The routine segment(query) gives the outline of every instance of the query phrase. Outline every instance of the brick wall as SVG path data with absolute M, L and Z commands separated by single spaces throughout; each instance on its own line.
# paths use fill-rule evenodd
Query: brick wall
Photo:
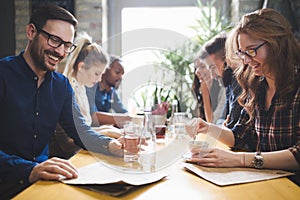
M 78 24 L 77 30 L 80 31 L 85 31 L 91 35 L 94 41 L 98 43 L 99 45 L 102 41 L 102 0 L 77 0 L 75 4 L 75 11 L 76 19 L 77 17 L 79 23 Z
M 16 43 L 16 48 L 15 53 L 17 54 L 21 53 L 19 52 L 24 49 L 26 45 L 27 41 L 26 34 L 25 35 L 26 26 L 29 20 L 30 12 L 29 6 L 30 4 L 28 0 L 24 1 L 25 0 L 15 0 L 15 25 Z

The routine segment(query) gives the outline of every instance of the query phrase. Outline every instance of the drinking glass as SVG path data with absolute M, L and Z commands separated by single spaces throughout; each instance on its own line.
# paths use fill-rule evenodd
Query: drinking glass
M 141 148 L 140 147 L 141 139 L 141 135 L 140 126 L 136 124 L 130 123 L 124 125 L 124 162 L 136 162 L 138 161 Z

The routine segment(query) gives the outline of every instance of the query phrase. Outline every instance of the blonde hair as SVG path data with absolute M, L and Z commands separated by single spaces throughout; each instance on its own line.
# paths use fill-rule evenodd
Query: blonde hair
M 226 42 L 226 58 L 231 65 L 237 65 L 236 77 L 243 89 L 241 96 L 239 98 L 239 103 L 247 110 L 252 120 L 257 102 L 257 91 L 258 87 L 261 83 L 260 78 L 253 73 L 251 67 L 243 64 L 242 60 L 238 59 L 235 53 L 239 48 L 238 45 L 238 37 L 241 33 L 249 35 L 253 38 L 267 42 L 268 47 L 268 57 L 266 61 L 268 68 L 262 70 L 274 74 L 275 79 L 276 91 L 279 95 L 279 98 L 287 105 L 291 100 L 291 96 L 296 87 L 300 86 L 296 84 L 299 75 L 295 70 L 295 66 L 300 64 L 300 54 L 299 56 L 300 49 L 289 24 L 283 16 L 273 9 L 265 8 L 244 15 L 237 26 L 231 32 Z
M 69 78 L 73 76 L 74 77 L 75 77 L 78 71 L 78 65 L 81 61 L 85 63 L 85 68 L 89 68 L 94 65 L 99 65 L 100 68 L 100 64 L 105 65 L 106 69 L 109 62 L 109 57 L 106 52 L 102 50 L 102 49 L 97 43 L 93 42 L 91 36 L 90 36 L 85 32 L 80 32 L 82 33 L 78 33 L 76 37 L 74 42 L 77 46 L 77 47 L 74 52 L 69 55 L 66 61 L 66 66 L 63 74 Z

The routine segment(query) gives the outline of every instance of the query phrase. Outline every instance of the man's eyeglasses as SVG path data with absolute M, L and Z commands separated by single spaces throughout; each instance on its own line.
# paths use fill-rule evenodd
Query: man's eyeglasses
M 66 53 L 70 53 L 74 51 L 76 47 L 76 45 L 70 42 L 66 42 L 64 41 L 59 37 L 51 34 L 41 29 L 41 32 L 45 34 L 48 38 L 47 41 L 48 45 L 54 48 L 58 48 L 59 47 L 63 44 L 64 46 L 64 50 Z
M 263 42 L 263 43 L 252 49 L 249 49 L 245 51 L 238 50 L 236 53 L 236 54 L 240 59 L 244 60 L 246 55 L 247 56 L 249 56 L 247 57 L 252 58 L 256 56 L 257 54 L 257 50 L 261 47 L 267 43 L 268 42 Z

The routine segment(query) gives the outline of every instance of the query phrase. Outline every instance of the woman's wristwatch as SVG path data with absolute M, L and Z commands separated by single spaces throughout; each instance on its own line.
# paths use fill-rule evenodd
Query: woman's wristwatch
M 254 158 L 253 162 L 252 160 L 253 167 L 259 169 L 263 168 L 264 164 L 264 160 L 262 154 L 261 156 L 261 152 L 256 152 Z

